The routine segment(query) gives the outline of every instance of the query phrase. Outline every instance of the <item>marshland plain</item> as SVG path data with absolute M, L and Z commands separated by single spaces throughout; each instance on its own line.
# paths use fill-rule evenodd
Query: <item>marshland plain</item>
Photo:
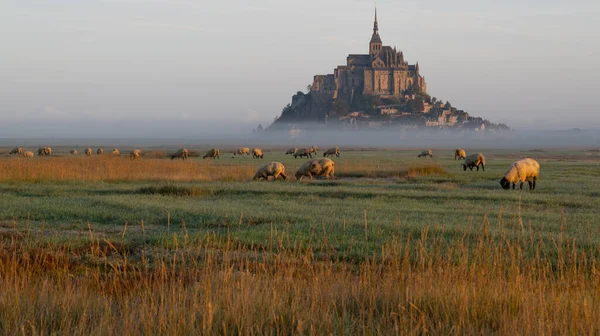
M 108 155 L 70 156 L 67 148 L 55 148 L 53 156 L 28 158 L 4 156 L 0 159 L 0 282 L 0 331 L 4 334 L 313 334 L 506 333 L 587 334 L 600 332 L 600 272 L 600 153 L 593 149 L 480 150 L 465 147 L 468 153 L 482 152 L 486 157 L 485 171 L 464 171 L 452 149 L 434 149 L 434 158 L 416 158 L 420 150 L 341 148 L 341 157 L 335 158 L 336 180 L 295 181 L 294 171 L 307 160 L 284 155 L 286 148 L 266 148 L 264 159 L 231 155 L 233 148 L 221 148 L 221 159 L 204 161 L 201 157 L 208 148 L 189 148 L 193 156 L 187 161 L 171 160 L 165 155 L 176 148 L 142 148 L 144 156 L 138 160 Z M 538 160 L 542 169 L 536 190 L 502 190 L 499 181 L 509 164 L 526 156 Z M 251 181 L 259 164 L 278 160 L 287 167 L 287 181 Z

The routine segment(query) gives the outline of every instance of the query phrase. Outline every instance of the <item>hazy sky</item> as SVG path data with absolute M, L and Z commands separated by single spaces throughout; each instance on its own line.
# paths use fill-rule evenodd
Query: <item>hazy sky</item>
M 373 0 L 255 0 L 251 1 L 157 0 L 0 0 L 0 136 L 28 135 L 28 128 L 43 135 L 120 135 L 131 124 L 137 135 L 144 135 L 145 129 L 160 132 L 162 124 L 174 136 L 197 132 L 215 132 L 220 129 L 243 130 L 260 123 L 269 124 L 297 91 L 305 89 L 315 74 L 331 73 L 336 66 L 344 63 L 348 53 L 367 53 L 373 22 Z M 518 0 L 446 0 L 412 1 L 378 0 L 380 34 L 385 45 L 395 45 L 402 50 L 408 63 L 419 61 L 421 72 L 427 79 L 429 93 L 471 113 L 518 128 L 557 128 L 562 123 L 565 127 L 600 128 L 600 109 L 597 94 L 600 83 L 600 1 Z

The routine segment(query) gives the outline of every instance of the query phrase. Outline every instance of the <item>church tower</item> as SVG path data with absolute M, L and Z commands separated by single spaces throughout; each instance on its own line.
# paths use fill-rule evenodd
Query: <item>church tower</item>
M 379 54 L 382 48 L 382 41 L 379 35 L 378 25 L 377 14 L 377 10 L 375 7 L 375 18 L 374 23 L 373 34 L 371 40 L 369 44 L 370 56 L 374 56 Z

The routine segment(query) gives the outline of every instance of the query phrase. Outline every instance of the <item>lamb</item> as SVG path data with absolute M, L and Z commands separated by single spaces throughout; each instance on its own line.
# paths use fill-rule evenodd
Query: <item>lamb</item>
M 425 157 L 429 156 L 429 157 L 433 158 L 433 154 L 431 149 L 429 149 L 427 150 L 422 152 L 417 156 L 420 157 Z
M 465 159 L 467 155 L 466 156 L 466 152 L 463 149 L 459 148 L 457 148 L 455 152 L 455 160 L 460 159 Z
M 119 152 L 118 148 L 113 148 L 112 153 L 114 156 L 120 156 L 120 150 Z
M 266 164 L 261 165 L 256 172 L 252 180 L 259 180 L 264 178 L 267 182 L 269 176 L 273 176 L 275 181 L 281 176 L 285 181 L 287 177 L 285 173 L 285 168 L 283 164 L 279 162 L 271 162 Z
M 241 148 L 237 150 L 237 151 L 232 154 L 235 155 L 250 155 L 250 149 L 246 147 L 247 148 Z
M 253 158 L 263 158 L 263 153 L 261 149 L 259 148 L 253 148 L 252 153 Z
M 74 149 L 69 151 L 71 152 L 70 153 L 73 155 L 78 155 L 78 151 Z
M 34 153 L 30 151 L 27 151 L 23 153 L 23 156 L 27 158 L 30 158 L 34 157 Z
M 23 148 L 19 147 L 16 147 L 12 149 L 9 154 L 14 155 L 12 154 L 22 155 L 23 153 Z
M 331 160 L 327 158 L 316 160 L 310 160 L 304 163 L 297 171 L 295 175 L 299 182 L 303 176 L 308 176 L 312 182 L 312 176 L 323 176 L 327 179 L 335 179 L 334 172 L 335 168 L 334 167 L 335 163 Z
M 468 167 L 472 172 L 473 168 L 473 167 L 477 167 L 477 171 L 479 171 L 479 166 L 481 166 L 482 170 L 485 171 L 485 157 L 480 153 L 475 153 L 477 154 L 472 154 L 466 157 L 462 165 L 465 171 L 466 171 Z
M 98 148 L 96 152 L 98 156 L 99 155 L 102 155 L 103 153 L 103 149 L 102 148 Z
M 185 148 L 180 148 L 176 153 L 172 154 L 170 154 L 172 160 L 176 158 L 179 159 L 187 160 L 189 156 L 189 151 Z
M 536 182 L 539 178 L 539 173 L 540 167 L 538 162 L 530 158 L 526 158 L 521 160 L 514 162 L 508 169 L 503 177 L 500 181 L 500 183 L 503 189 L 508 190 L 512 184 L 513 191 L 517 182 L 520 182 L 520 189 L 523 189 L 523 184 L 526 180 L 528 182 L 530 190 L 535 190 Z
M 132 160 L 137 159 L 141 157 L 142 153 L 140 149 L 135 149 L 130 153 L 129 158 Z
M 290 154 L 292 155 L 298 151 L 298 148 L 291 148 L 285 153 L 286 155 Z
M 220 153 L 219 149 L 213 149 L 215 148 L 211 149 L 203 156 L 203 159 L 210 158 L 214 159 L 216 158 L 220 158 Z
M 90 156 L 92 155 L 92 149 L 88 147 L 88 148 L 85 149 L 85 155 Z
M 340 151 L 338 147 L 334 147 L 336 148 L 330 148 L 328 149 L 323 153 L 323 157 L 333 156 L 334 154 L 337 158 L 338 157 L 340 156 Z
M 300 149 L 298 150 L 293 154 L 294 158 L 306 156 L 308 158 L 312 158 L 311 152 L 310 148 L 305 148 L 307 149 Z

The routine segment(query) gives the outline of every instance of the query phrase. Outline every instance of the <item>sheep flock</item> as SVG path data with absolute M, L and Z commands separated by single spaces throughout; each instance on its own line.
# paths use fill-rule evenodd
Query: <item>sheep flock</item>
M 302 162 L 294 175 L 299 182 L 304 176 L 311 180 L 315 177 L 326 179 L 335 179 L 335 163 L 331 158 L 340 158 L 340 147 L 332 147 L 325 150 L 322 159 L 312 158 L 318 154 L 319 149 L 316 145 L 306 147 L 297 147 L 289 148 L 284 154 L 299 158 L 305 157 L 308 161 Z M 540 172 L 540 164 L 532 158 L 524 158 L 511 164 L 501 178 L 500 183 L 502 189 L 515 189 L 517 184 L 523 189 L 523 183 L 528 182 L 530 190 L 535 190 Z M 286 168 L 282 162 L 273 161 L 268 163 L 260 164 L 252 180 L 267 180 L 287 179 Z M 475 153 L 468 155 L 464 149 L 457 147 L 454 151 L 454 160 L 462 160 L 461 165 L 464 171 L 476 169 L 477 171 L 481 170 L 485 172 L 486 160 L 482 153 Z M 233 151 L 233 157 L 245 155 L 257 159 L 264 159 L 264 151 L 259 148 L 242 147 Z M 186 160 L 190 159 L 190 151 L 185 148 L 181 148 L 167 154 L 172 160 L 177 159 Z M 36 152 L 27 150 L 22 147 L 13 147 L 7 154 L 29 158 L 33 158 Z M 206 159 L 220 159 L 220 150 L 216 148 L 210 148 L 202 158 Z M 37 149 L 37 156 L 51 156 L 53 152 L 51 147 L 44 146 Z M 138 149 L 132 149 L 128 156 L 132 161 L 142 158 L 142 151 Z M 417 158 L 434 158 L 433 152 L 430 148 L 418 153 Z M 85 156 L 91 156 L 94 151 L 90 146 L 84 149 Z M 121 153 L 118 148 L 112 148 L 112 156 L 120 157 Z M 103 148 L 96 148 L 95 153 L 99 156 L 104 154 Z M 68 151 L 72 155 L 79 155 L 78 149 L 72 149 Z

